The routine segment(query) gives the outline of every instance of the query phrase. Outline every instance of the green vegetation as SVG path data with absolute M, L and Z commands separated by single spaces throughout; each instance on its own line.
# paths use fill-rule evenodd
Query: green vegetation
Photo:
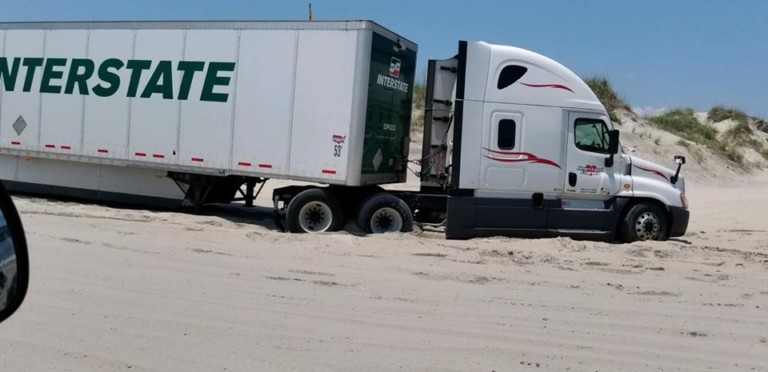
M 717 137 L 718 133 L 715 128 L 700 123 L 694 115 L 694 111 L 689 108 L 682 108 L 673 110 L 661 115 L 650 118 L 650 122 L 660 128 L 677 135 L 691 142 L 702 145 L 718 153 L 742 167 L 745 165 L 743 156 L 737 147 L 729 143 L 723 141 L 719 141 Z
M 717 132 L 715 128 L 701 124 L 696 118 L 692 109 L 687 108 L 673 110 L 655 117 L 649 118 L 650 122 L 654 124 L 658 127 L 693 142 L 713 147 L 717 144 Z
M 755 125 L 757 129 L 762 131 L 768 133 L 768 122 L 765 121 L 765 120 L 758 118 L 755 117 L 751 118 L 755 121 Z
M 732 120 L 738 123 L 748 124 L 748 116 L 744 112 L 734 108 L 728 108 L 721 106 L 714 106 L 708 113 L 707 117 L 709 121 L 716 122 L 721 122 L 727 120 Z
M 704 154 L 702 150 L 697 146 L 691 142 L 684 139 L 681 139 L 676 142 L 676 144 L 683 147 L 687 149 L 689 154 L 691 155 L 696 162 L 701 163 L 705 160 Z
M 424 125 L 424 113 L 426 93 L 426 84 L 423 82 L 418 82 L 418 81 L 414 84 L 413 91 L 412 120 L 412 128 L 422 128 Z
M 609 114 L 610 120 L 621 125 L 618 115 L 615 113 L 619 109 L 624 109 L 630 111 L 631 109 L 627 103 L 615 92 L 608 78 L 599 76 L 592 76 L 584 80 L 605 107 Z
M 687 108 L 677 109 L 649 119 L 649 121 L 658 127 L 679 136 L 685 140 L 680 140 L 677 144 L 686 147 L 695 158 L 703 159 L 698 148 L 694 149 L 694 144 L 698 144 L 719 154 L 729 160 L 742 167 L 746 166 L 744 156 L 740 149 L 751 148 L 768 160 L 768 151 L 759 140 L 753 134 L 749 124 L 750 117 L 738 110 L 719 107 L 714 107 L 708 114 L 708 119 L 714 122 L 718 122 L 731 119 L 737 123 L 718 138 L 718 131 L 713 127 L 700 123 L 694 115 L 694 110 Z M 699 152 L 694 155 L 694 150 Z
M 765 149 L 761 141 L 756 138 L 753 134 L 750 125 L 750 120 L 754 121 L 758 128 L 764 125 L 764 121 L 758 118 L 750 117 L 744 112 L 734 108 L 728 108 L 721 106 L 714 106 L 708 113 L 707 118 L 713 122 L 720 122 L 728 120 L 733 120 L 736 124 L 724 133 L 724 140 L 732 145 L 732 147 L 747 147 L 752 149 L 768 160 L 768 150 Z

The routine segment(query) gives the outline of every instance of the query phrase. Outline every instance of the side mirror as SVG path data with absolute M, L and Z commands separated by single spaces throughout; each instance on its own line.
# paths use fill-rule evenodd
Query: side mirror
M 609 137 L 608 150 L 609 157 L 605 159 L 605 167 L 612 167 L 614 164 L 614 155 L 619 152 L 619 130 L 613 129 L 608 132 Z
M 619 144 L 620 146 L 619 138 L 619 134 L 620 134 L 619 130 L 615 129 L 609 131 L 609 154 L 613 155 L 618 153 L 619 151 Z
M 29 265 L 26 241 L 20 218 L 12 200 L 0 182 L 0 323 L 6 319 L 17 310 L 23 301 L 27 292 L 29 277 Z
M 676 184 L 679 179 L 679 175 L 681 170 L 682 164 L 683 166 L 686 162 L 686 158 L 684 156 L 680 155 L 676 155 L 674 158 L 675 163 L 678 165 L 677 168 L 675 175 L 670 178 L 670 181 L 673 185 Z

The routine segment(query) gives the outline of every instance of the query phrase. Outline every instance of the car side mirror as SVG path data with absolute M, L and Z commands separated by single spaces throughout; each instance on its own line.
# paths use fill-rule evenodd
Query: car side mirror
M 609 154 L 613 155 L 618 153 L 619 151 L 619 144 L 620 146 L 619 136 L 620 132 L 616 129 L 614 129 L 609 131 Z
M 4 321 L 17 310 L 23 301 L 27 291 L 29 279 L 29 265 L 26 241 L 20 218 L 12 200 L 0 182 L 0 322 Z

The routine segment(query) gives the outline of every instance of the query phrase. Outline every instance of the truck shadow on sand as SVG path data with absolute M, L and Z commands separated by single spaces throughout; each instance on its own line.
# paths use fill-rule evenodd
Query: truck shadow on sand
M 13 193 L 14 198 L 25 200 L 32 204 L 41 204 L 55 206 L 63 211 L 61 213 L 30 211 L 22 211 L 22 214 L 51 214 L 64 215 L 72 217 L 103 218 L 96 215 L 90 215 L 86 213 L 67 211 L 71 207 L 83 207 L 108 208 L 117 211 L 146 213 L 150 216 L 145 220 L 125 219 L 136 222 L 152 222 L 157 220 L 154 215 L 160 213 L 166 214 L 163 219 L 172 218 L 174 214 L 196 216 L 204 216 L 220 218 L 232 223 L 260 226 L 270 230 L 279 230 L 274 220 L 273 209 L 269 207 L 255 206 L 247 207 L 242 204 L 215 204 L 205 205 L 200 208 L 194 208 L 190 206 L 180 206 L 172 207 L 138 203 L 127 203 L 104 201 L 62 196 L 47 196 L 22 193 Z M 110 219 L 122 219 L 118 216 Z

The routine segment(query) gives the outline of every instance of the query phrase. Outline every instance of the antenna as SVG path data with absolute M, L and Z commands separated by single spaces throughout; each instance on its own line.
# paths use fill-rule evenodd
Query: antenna
M 313 20 L 312 9 L 312 4 L 310 1 L 308 4 L 308 20 L 311 22 Z

